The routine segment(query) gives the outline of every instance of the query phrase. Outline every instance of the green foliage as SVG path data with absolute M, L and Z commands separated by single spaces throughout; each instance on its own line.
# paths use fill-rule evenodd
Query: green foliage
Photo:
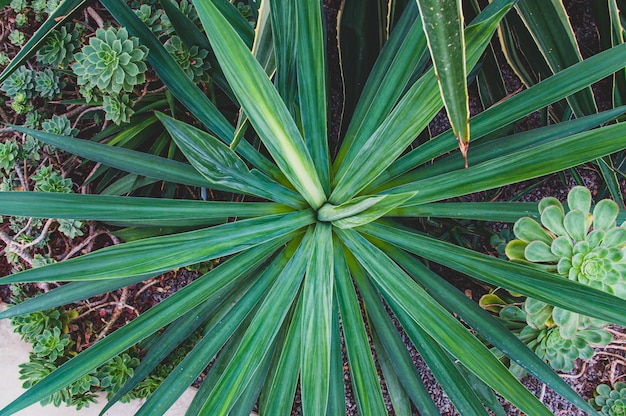
M 33 353 L 39 357 L 48 357 L 52 362 L 56 361 L 59 356 L 62 355 L 65 349 L 70 343 L 70 339 L 68 334 L 61 334 L 61 330 L 56 326 L 52 331 L 45 329 L 40 335 L 36 336 L 34 340 Z
M 80 35 L 82 31 L 81 27 L 75 26 L 73 30 L 70 25 L 65 25 L 58 30 L 54 30 L 47 36 L 44 44 L 37 52 L 37 59 L 40 63 L 54 67 L 63 69 L 67 68 L 74 59 L 74 53 L 78 48 Z
M 200 48 L 195 45 L 190 48 L 186 47 L 178 36 L 173 36 L 165 46 L 166 50 L 170 53 L 181 67 L 187 76 L 195 82 L 197 82 L 201 80 L 205 74 L 205 71 L 209 69 L 209 64 L 207 60 L 208 51 Z
M 15 71 L 5 80 L 0 89 L 13 99 L 17 99 L 18 94 L 22 94 L 27 99 L 32 97 L 35 90 L 34 71 L 31 70 L 25 67 L 20 67 Z
M 43 131 L 54 134 L 63 135 L 74 136 L 78 134 L 78 130 L 72 127 L 70 120 L 64 115 L 58 116 L 54 114 L 51 118 L 42 122 L 42 127 Z
M 438 414 L 404 343 L 418 349 L 461 414 L 488 414 L 476 390 L 497 392 L 527 415 L 550 415 L 545 406 L 522 385 L 485 344 L 490 344 L 587 412 L 591 408 L 510 330 L 425 265 L 435 262 L 490 285 L 599 321 L 626 324 L 626 302 L 616 296 L 547 271 L 550 265 L 539 268 L 495 258 L 430 236 L 409 220 L 398 222 L 394 217 L 508 220 L 529 208 L 511 204 L 504 213 L 499 203 L 456 203 L 469 194 L 547 175 L 623 150 L 626 125 L 612 122 L 624 112 L 622 108 L 560 125 L 558 141 L 551 127 L 508 136 L 523 115 L 545 108 L 623 68 L 626 47 L 614 47 L 493 106 L 472 119 L 472 145 L 466 170 L 453 132 L 415 143 L 444 106 L 438 82 L 443 72 L 419 67 L 429 53 L 415 2 L 409 2 L 401 18 L 384 23 L 390 34 L 369 78 L 357 95 L 361 97 L 339 138 L 328 133 L 329 103 L 324 26 L 320 1 L 295 1 L 260 16 L 253 47 L 241 36 L 251 29 L 231 2 L 193 1 L 208 38 L 196 40 L 209 43 L 223 79 L 247 120 L 233 126 L 233 107 L 221 108 L 175 64 L 150 31 L 122 1 L 101 0 L 110 13 L 151 48 L 148 59 L 175 101 L 186 107 L 156 114 L 186 161 L 182 162 L 86 140 L 16 128 L 52 145 L 139 176 L 192 187 L 213 189 L 225 201 L 201 201 L 63 194 L 3 195 L 2 213 L 106 221 L 135 227 L 148 226 L 156 233 L 60 263 L 6 276 L 2 283 L 66 280 L 58 294 L 62 299 L 69 285 L 118 284 L 221 258 L 220 263 L 198 279 L 84 351 L 3 410 L 9 414 L 27 406 L 106 366 L 115 374 L 101 384 L 118 387 L 133 372 L 129 348 L 152 335 L 159 339 L 146 347 L 151 369 L 201 327 L 202 338 L 171 371 L 141 408 L 145 414 L 161 414 L 208 367 L 205 382 L 189 412 L 200 415 L 248 413 L 257 401 L 262 414 L 289 414 L 297 387 L 301 390 L 303 415 L 345 414 L 344 365 L 348 366 L 358 411 L 366 415 L 387 413 L 374 357 L 387 357 L 391 363 L 382 378 L 399 382 L 398 396 L 424 414 Z M 454 44 L 468 69 L 475 67 L 513 1 L 494 0 L 466 30 L 465 42 Z M 576 332 L 566 339 L 546 326 L 533 335 L 547 360 L 572 353 L 588 357 L 588 348 L 578 340 L 603 343 L 602 333 L 576 325 Z M 259 65 L 261 51 L 276 58 L 276 64 Z M 163 374 L 153 374 L 142 388 L 151 389 Z M 96 89 L 99 83 L 89 84 L 84 71 L 82 87 Z M 53 303 L 48 296 L 39 303 L 42 308 Z M 438 48 L 446 53 L 445 42 L 438 38 Z M 451 101 L 464 95 L 457 87 Z M 401 326 L 408 339 L 403 341 L 397 326 Z M 131 377 L 128 388 L 142 382 Z M 112 89 L 108 78 L 100 84 Z M 438 20 L 454 17 L 446 12 Z
M 107 396 L 110 398 L 113 394 L 115 392 L 120 389 L 127 380 L 134 374 L 134 370 L 139 363 L 139 359 L 128 354 L 124 353 L 113 358 L 100 368 L 97 375 L 100 380 L 100 384 L 103 389 L 108 392 Z
M 12 31 L 11 31 L 8 37 L 8 39 L 11 43 L 12 44 L 16 46 L 21 46 L 25 44 L 26 43 L 26 39 L 25 34 L 21 31 L 16 29 Z
M 130 118 L 134 112 L 130 101 L 130 97 L 126 94 L 120 94 L 116 95 L 105 95 L 103 98 L 103 107 L 105 111 L 105 116 L 107 120 L 111 120 L 116 124 L 126 123 L 130 122 Z
M 41 192 L 49 192 L 70 193 L 72 190 L 72 182 L 70 178 L 63 178 L 61 174 L 50 165 L 48 166 L 43 166 L 36 171 L 32 178 L 35 182 L 35 190 Z
M 39 94 L 43 98 L 50 100 L 60 96 L 61 90 L 64 86 L 60 81 L 58 74 L 49 69 L 45 69 L 45 70 L 37 72 L 35 76 L 35 89 Z
M 163 32 L 163 28 L 160 22 L 164 11 L 159 9 L 155 10 L 150 5 L 146 4 L 142 4 L 139 8 L 135 10 L 136 14 L 143 23 L 147 26 L 157 35 L 161 35 Z
M 15 165 L 17 157 L 19 152 L 19 148 L 17 144 L 14 140 L 7 140 L 3 143 L 0 143 L 0 168 L 4 170 L 8 174 L 12 170 Z
M 21 13 L 18 13 L 15 18 L 15 26 L 19 28 L 25 26 L 28 22 L 28 18 L 25 14 Z
M 2 51 L 0 53 L 0 67 L 4 67 L 7 66 L 10 61 L 10 59 L 7 54 L 6 52 Z
M 622 416 L 626 415 L 626 383 L 618 382 L 612 388 L 605 384 L 598 385 L 594 393 L 594 398 L 589 400 L 589 403 L 596 409 L 600 411 L 602 415 L 611 416 Z
M 136 85 L 145 82 L 145 74 L 147 67 L 144 60 L 148 52 L 147 48 L 139 43 L 137 37 L 129 37 L 127 30 L 123 28 L 118 29 L 111 27 L 107 29 L 98 29 L 94 37 L 90 38 L 88 45 L 83 46 L 80 52 L 75 54 L 76 63 L 71 66 L 76 75 L 78 84 L 88 89 L 98 88 L 104 94 L 118 94 L 123 91 L 131 92 Z
M 58 219 L 59 226 L 58 230 L 69 238 L 73 239 L 84 234 L 81 229 L 83 225 L 81 221 L 69 219 Z
M 10 7 L 12 9 L 17 13 L 21 12 L 27 9 L 28 5 L 28 4 L 27 0 L 11 0 Z

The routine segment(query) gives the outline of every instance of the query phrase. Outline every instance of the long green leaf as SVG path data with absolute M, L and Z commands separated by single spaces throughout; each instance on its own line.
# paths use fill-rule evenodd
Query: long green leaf
M 399 193 L 419 190 L 418 194 L 404 204 L 409 205 L 436 201 L 523 181 L 567 169 L 621 150 L 625 147 L 626 124 L 621 123 L 581 133 L 504 156 L 461 170 L 451 172 L 399 186 L 384 192 Z
M 170 374 L 144 404 L 136 416 L 147 415 L 163 414 L 197 378 L 227 341 L 244 323 L 249 316 L 253 316 L 256 311 L 255 306 L 268 290 L 295 251 L 297 245 L 292 244 L 280 253 L 258 277 L 250 277 L 240 285 L 225 299 L 214 307 L 215 311 L 204 325 L 208 330 L 204 335 L 202 339 L 177 367 Z M 169 326 L 176 325 L 177 320 Z M 178 336 L 177 340 L 184 339 Z
M 4 311 L 0 312 L 0 319 L 4 319 L 46 310 L 58 307 L 106 293 L 111 292 L 123 287 L 133 285 L 156 276 L 152 274 L 120 279 L 110 279 L 88 282 L 72 282 L 50 290 L 35 297 L 31 298 L 12 306 Z
M 328 404 L 331 359 L 334 274 L 332 228 L 329 223 L 318 222 L 315 227 L 315 232 L 313 236 L 313 247 L 310 253 L 302 291 L 303 303 L 301 352 L 301 383 L 303 415 L 320 415 L 325 412 Z
M 64 136 L 47 133 L 42 131 L 13 126 L 15 130 L 32 136 L 45 143 L 52 145 L 70 153 L 122 170 L 140 175 L 175 183 L 223 190 L 233 192 L 234 190 L 219 186 L 208 181 L 191 166 L 187 164 L 141 152 Z
M 375 282 L 387 299 L 394 302 L 414 321 L 441 345 L 448 352 L 463 363 L 467 368 L 514 405 L 524 412 L 535 415 L 547 415 L 551 414 L 540 401 L 531 394 L 485 346 L 458 321 L 420 287 L 386 255 L 353 230 L 337 230 L 338 235 Z M 368 225 L 363 227 L 372 228 Z
M 470 202 L 462 203 L 451 202 L 449 203 L 431 203 L 397 208 L 389 212 L 388 217 L 424 217 L 445 218 L 468 219 L 483 221 L 493 221 L 513 223 L 522 217 L 527 216 L 538 218 L 538 214 L 537 203 L 527 202 L 529 203 L 485 202 Z
M 521 17 L 550 67 L 554 74 L 581 61 L 582 57 L 566 11 L 561 0 L 525 0 L 516 4 L 516 9 Z M 577 117 L 593 114 L 597 111 L 592 90 L 589 87 L 568 98 L 569 103 Z
M 23 282 L 52 281 L 80 281 L 130 277 L 141 274 L 162 272 L 238 252 L 254 246 L 286 235 L 313 222 L 314 218 L 311 212 L 303 211 L 296 213 L 239 221 L 205 229 L 176 234 L 144 239 L 105 248 L 70 260 L 20 272 L 0 279 L 0 284 Z
M 279 239 L 274 242 L 254 248 L 234 257 L 174 294 L 113 333 L 106 337 L 60 367 L 49 376 L 39 382 L 6 407 L 0 411 L 0 415 L 8 416 L 49 396 L 91 371 L 114 356 L 124 351 L 173 321 L 178 317 L 196 307 L 208 299 L 216 292 L 229 285 L 236 285 L 239 279 L 256 267 L 276 250 L 287 239 Z
M 216 55 L 233 90 L 253 126 L 281 170 L 299 192 L 314 209 L 325 203 L 326 197 L 310 156 L 305 146 L 299 130 L 280 97 L 255 58 L 235 34 L 233 29 L 220 13 L 211 1 L 193 0 Z
M 390 360 L 394 371 L 405 390 L 420 413 L 426 416 L 435 416 L 440 414 L 438 409 L 425 386 L 408 352 L 406 344 L 400 337 L 374 286 L 366 276 L 365 272 L 348 250 L 344 250 L 351 274 L 363 299 L 370 326 L 383 346 Z
M 472 388 L 468 381 L 455 365 L 454 361 L 446 351 L 425 331 L 414 322 L 411 319 L 394 300 L 389 299 L 390 307 L 402 325 L 411 341 L 419 352 L 422 358 L 450 399 L 460 414 L 477 415 L 481 415 L 488 416 L 489 414 L 483 406 L 476 393 Z
M 533 112 L 586 87 L 591 84 L 598 81 L 622 68 L 626 54 L 626 44 L 624 44 L 593 56 L 580 63 L 574 65 L 490 108 L 472 118 L 472 140 L 476 140 L 509 124 Z M 396 161 L 375 184 L 379 184 L 454 149 L 457 144 L 453 133 L 449 131 L 418 147 Z
M 167 86 L 169 91 L 196 117 L 219 138 L 229 145 L 234 138 L 234 129 L 213 103 L 200 88 L 196 86 L 175 61 L 152 32 L 125 3 L 115 0 L 103 0 L 102 3 L 118 22 L 128 29 L 129 33 L 140 38 L 143 44 L 149 48 L 150 52 L 146 58 L 159 76 L 160 80 Z M 277 180 L 282 176 L 274 164 L 262 155 L 249 143 L 245 142 L 238 145 L 238 150 L 244 157 L 258 168 Z M 239 37 L 236 33 L 232 36 Z
M 321 2 L 317 0 L 300 0 L 296 4 L 296 13 L 297 81 L 303 135 L 314 164 L 317 174 L 326 194 L 330 194 L 330 160 L 327 136 L 327 98 L 325 44 L 325 34 L 322 21 L 323 16 Z
M 361 95 L 357 103 L 341 146 L 333 165 L 333 172 L 337 172 L 346 157 L 351 160 L 354 156 L 350 153 L 357 152 L 361 142 L 372 134 L 389 113 L 405 91 L 414 73 L 420 74 L 425 67 L 428 55 L 426 40 L 422 24 L 418 17 L 418 8 L 416 2 L 410 1 L 380 53 L 363 87 L 359 87 L 358 91 Z M 344 21 L 347 13 L 360 14 L 367 14 L 373 11 L 362 11 L 362 2 L 357 0 L 354 13 L 350 11 L 350 3 L 346 4 L 342 17 L 341 41 L 343 46 L 341 51 L 342 55 L 354 53 L 355 44 L 346 42 L 352 32 L 363 30 L 363 36 L 369 36 L 372 32 L 370 28 L 364 28 L 348 26 L 347 35 L 344 31 Z M 346 77 L 346 105 L 350 105 L 350 84 L 357 82 L 358 75 L 344 66 L 344 72 L 351 75 Z M 366 48 L 369 53 L 373 47 L 369 43 Z M 346 120 L 351 112 L 347 107 Z M 357 143 L 353 146 L 356 139 Z
M 333 305 L 332 324 L 330 376 L 328 404 L 326 412 L 327 415 L 334 415 L 341 416 L 346 414 L 346 399 L 344 372 L 343 349 L 341 335 L 337 297 L 335 295 Z
M 294 397 L 300 375 L 301 347 L 302 297 L 295 306 L 291 318 L 286 321 L 288 328 L 283 328 L 283 332 L 278 341 L 273 365 L 265 388 L 261 396 L 259 407 L 260 413 L 264 414 L 280 416 L 289 416 L 292 410 Z
M 71 19 L 72 15 L 84 7 L 88 0 L 64 0 L 58 6 L 49 16 L 47 20 L 43 23 L 25 45 L 23 45 L 18 53 L 5 69 L 0 74 L 0 85 L 17 68 L 21 65 L 38 50 L 45 40 L 47 35 L 57 28 L 61 26 Z M 7 5 L 10 2 L 6 1 Z
M 470 138 L 469 121 L 469 98 L 467 88 L 467 73 L 465 53 L 465 41 L 463 27 L 463 14 L 461 0 L 416 0 L 420 8 L 420 13 L 433 62 L 434 73 L 437 79 L 441 94 L 454 134 L 458 141 L 461 152 L 467 164 L 467 152 Z
M 284 203 L 293 207 L 302 208 L 304 203 L 298 194 L 273 181 L 256 170 L 250 171 L 246 165 L 233 150 L 213 136 L 188 124 L 167 116 L 158 112 L 157 115 L 190 163 L 199 172 L 209 181 L 218 185 L 245 193 Z
M 626 112 L 626 107 L 622 106 L 593 115 L 534 129 L 504 137 L 484 138 L 473 145 L 473 151 L 468 160 L 472 166 L 499 157 L 508 155 L 513 152 L 566 137 L 576 133 L 580 133 L 613 120 Z M 391 187 L 463 168 L 463 163 L 459 157 L 453 154 L 440 158 L 435 163 L 419 167 L 419 168 L 385 184 L 385 188 Z
M 607 321 L 622 325 L 626 324 L 626 301 L 604 292 L 555 275 L 519 264 L 496 258 L 412 232 L 385 225 L 371 223 L 360 228 L 360 231 L 389 242 L 426 259 L 439 263 L 491 285 L 504 287 L 513 292 L 541 300 L 549 304 Z
M 309 229 L 298 249 L 275 281 L 254 317 L 237 350 L 219 379 L 207 400 L 199 411 L 198 415 L 225 416 L 234 405 L 265 357 L 269 353 L 282 324 L 299 289 L 304 275 L 308 259 L 311 254 L 314 242 L 312 229 Z
M 571 402 L 589 413 L 592 408 L 577 393 L 540 358 L 496 319 L 448 282 L 441 278 L 426 267 L 422 263 L 406 253 L 386 243 L 375 243 L 406 270 L 440 303 L 456 314 L 488 341 L 533 375 Z
M 335 269 L 335 283 L 343 328 L 343 332 L 350 369 L 351 379 L 359 413 L 363 415 L 383 415 L 387 414 L 381 388 L 362 317 L 358 300 L 343 254 L 343 249 L 337 241 L 334 245 Z
M 345 160 L 334 179 L 335 187 L 329 201 L 336 205 L 345 202 L 365 187 L 386 169 L 404 150 L 427 125 L 441 107 L 441 100 L 434 71 L 431 70 L 418 80 L 410 89 L 372 136 L 367 139 L 362 145 L 355 148 L 354 158 Z M 514 0 L 495 0 L 466 30 L 467 54 L 468 67 L 473 67 L 479 59 L 503 15 L 512 7 Z M 414 110 L 420 107 L 420 111 Z
M 0 215 L 25 216 L 39 218 L 65 218 L 83 220 L 95 220 L 123 225 L 146 226 L 185 226 L 210 225 L 230 217 L 245 218 L 285 213 L 291 210 L 284 205 L 273 203 L 200 201 L 171 199 L 127 197 L 83 194 L 69 194 L 38 192 L 1 192 L 0 197 Z

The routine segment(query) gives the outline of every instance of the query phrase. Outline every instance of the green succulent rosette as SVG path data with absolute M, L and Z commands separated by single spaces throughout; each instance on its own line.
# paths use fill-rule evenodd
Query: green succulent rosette
M 528 326 L 521 331 L 520 336 L 521 340 L 529 339 L 528 346 L 540 357 L 548 362 L 552 368 L 559 371 L 566 372 L 572 371 L 578 358 L 585 360 L 592 358 L 594 352 L 593 347 L 607 345 L 611 342 L 612 338 L 611 334 L 604 330 L 599 328 L 591 328 L 578 331 L 570 337 L 563 337 L 559 327 L 544 327 L 538 330 Z
M 626 228 L 624 224 L 617 226 L 616 221 L 619 211 L 618 204 L 608 199 L 598 202 L 591 213 L 591 195 L 589 189 L 578 186 L 570 191 L 567 198 L 569 210 L 567 214 L 561 202 L 554 198 L 545 198 L 538 204 L 541 217 L 541 224 L 528 217 L 522 218 L 515 223 L 514 230 L 517 239 L 510 242 L 506 248 L 506 255 L 510 260 L 521 261 L 615 295 L 626 299 Z
M 149 50 L 144 46 L 139 44 L 138 38 L 130 36 L 125 28 L 118 29 L 111 27 L 107 29 L 98 29 L 95 34 L 75 57 L 77 61 L 72 67 L 77 76 L 78 84 L 89 89 L 98 88 L 102 93 L 111 94 L 118 94 L 123 91 L 131 92 L 134 86 L 145 82 L 145 74 L 147 67 L 144 60 Z
M 615 416 L 626 416 L 626 383 L 622 382 L 616 382 L 612 390 L 609 385 L 603 384 L 598 385 L 594 394 L 594 398 L 589 400 L 590 404 L 604 415 Z

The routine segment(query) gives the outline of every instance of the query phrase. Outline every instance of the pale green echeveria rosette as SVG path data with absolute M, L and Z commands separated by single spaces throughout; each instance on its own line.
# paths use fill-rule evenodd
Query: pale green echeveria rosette
M 593 407 L 600 411 L 602 415 L 617 416 L 626 416 L 626 383 L 622 382 L 616 382 L 612 390 L 609 385 L 603 384 L 598 385 L 594 394 L 594 398 L 590 399 L 589 402 Z
M 77 76 L 78 84 L 89 89 L 98 88 L 102 93 L 117 94 L 124 92 L 131 92 L 135 86 L 145 82 L 145 73 L 147 69 L 144 59 L 148 52 L 147 48 L 139 43 L 137 38 L 129 36 L 125 28 L 118 29 L 111 27 L 107 29 L 98 29 L 87 45 L 86 44 L 80 52 L 75 55 L 77 61 L 72 67 Z
M 615 225 L 619 209 L 616 203 L 610 200 L 603 200 L 596 204 L 591 214 L 591 195 L 588 189 L 581 187 L 575 187 L 568 194 L 569 212 L 565 213 L 565 209 L 559 201 L 554 198 L 545 198 L 538 204 L 541 217 L 541 225 L 529 217 L 518 220 L 513 228 L 517 239 L 507 244 L 506 253 L 510 260 L 525 262 L 530 265 L 546 270 L 626 299 L 626 227 Z

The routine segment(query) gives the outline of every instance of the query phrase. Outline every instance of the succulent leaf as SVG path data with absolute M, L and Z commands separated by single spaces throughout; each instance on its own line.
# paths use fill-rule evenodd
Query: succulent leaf
M 514 232 L 517 237 L 523 241 L 529 243 L 533 241 L 542 241 L 551 245 L 552 239 L 548 233 L 536 221 L 529 217 L 523 217 L 516 222 L 514 226 Z
M 567 200 L 569 209 L 572 211 L 576 210 L 581 212 L 585 214 L 589 213 L 591 205 L 591 195 L 590 191 L 586 188 L 581 186 L 577 186 L 572 188 L 568 194 Z

